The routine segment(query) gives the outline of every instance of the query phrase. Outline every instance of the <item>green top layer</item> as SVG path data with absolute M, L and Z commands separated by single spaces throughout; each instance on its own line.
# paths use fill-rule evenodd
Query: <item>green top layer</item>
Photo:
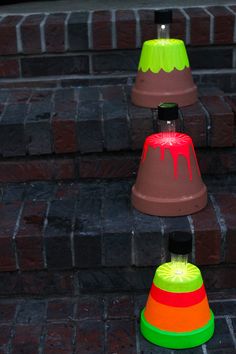
M 156 287 L 166 291 L 179 293 L 186 292 L 191 292 L 196 290 L 201 287 L 203 282 L 200 270 L 195 266 L 188 262 L 186 266 L 180 275 L 176 270 L 176 264 L 172 263 L 173 262 L 169 262 L 164 264 L 157 268 L 153 281 Z
M 189 62 L 184 43 L 182 40 L 174 39 L 156 39 L 154 40 L 149 40 L 144 42 L 141 55 L 138 69 L 144 72 L 149 70 L 154 73 L 158 73 L 161 69 L 166 72 L 170 72 L 175 69 L 179 70 L 183 70 L 185 67 L 189 68 Z

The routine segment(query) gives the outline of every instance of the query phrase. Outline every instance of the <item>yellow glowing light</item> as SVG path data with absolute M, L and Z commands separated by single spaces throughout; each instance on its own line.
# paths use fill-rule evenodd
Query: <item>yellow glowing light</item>
M 171 281 L 174 281 L 183 282 L 189 279 L 189 280 L 196 275 L 196 270 L 191 267 L 189 267 L 189 263 L 184 264 L 180 262 L 171 262 L 167 264 L 169 264 L 169 267 L 167 267 L 161 271 L 161 274 Z

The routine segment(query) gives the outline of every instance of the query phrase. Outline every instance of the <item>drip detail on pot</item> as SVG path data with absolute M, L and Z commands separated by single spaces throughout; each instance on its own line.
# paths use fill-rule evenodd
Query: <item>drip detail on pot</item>
M 142 158 L 141 156 L 141 161 L 144 162 L 146 158 L 149 147 L 155 149 L 160 148 L 160 159 L 163 161 L 165 158 L 165 151 L 167 148 L 170 152 L 173 160 L 173 164 L 174 176 L 177 180 L 178 176 L 178 160 L 179 156 L 183 156 L 186 160 L 189 174 L 189 179 L 192 180 L 192 175 L 191 158 L 190 160 L 191 154 L 191 148 L 195 158 L 196 159 L 195 153 L 193 145 L 192 140 L 188 135 L 174 132 L 164 133 L 153 134 L 149 136 L 146 140 L 144 144 Z M 200 175 L 200 171 L 198 166 L 197 159 L 196 161 L 199 175 Z

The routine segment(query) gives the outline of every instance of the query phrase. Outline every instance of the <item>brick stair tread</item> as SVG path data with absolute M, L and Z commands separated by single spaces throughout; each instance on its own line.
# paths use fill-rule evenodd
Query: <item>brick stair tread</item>
M 130 94 L 131 86 L 122 85 L 99 86 L 57 89 L 0 89 L 0 182 L 20 182 L 36 180 L 54 180 L 82 178 L 119 178 L 132 177 L 136 174 L 140 158 L 140 154 L 145 138 L 153 132 L 153 120 L 151 110 L 133 106 L 130 102 Z M 185 132 L 191 136 L 195 146 L 200 168 L 203 174 L 225 174 L 236 172 L 235 127 L 236 95 L 226 96 L 220 89 L 213 87 L 199 87 L 200 98 L 197 104 L 180 109 L 179 129 Z
M 112 10 L 106 6 L 106 10 L 93 9 L 76 12 L 70 7 L 54 14 L 50 9 L 45 13 L 41 5 L 26 13 L 24 4 L 19 11 L 14 12 L 14 7 L 1 7 L 0 28 L 2 35 L 0 39 L 0 88 L 33 87 L 66 87 L 82 85 L 109 84 L 117 83 L 124 84 L 129 83 L 136 74 L 140 53 L 140 49 L 144 41 L 156 37 L 156 27 L 153 21 L 153 10 L 148 3 L 146 8 L 127 3 L 125 9 L 115 6 Z M 203 84 L 216 85 L 228 92 L 234 92 L 236 75 L 234 62 L 235 26 L 236 7 L 232 5 L 227 6 L 221 2 L 221 6 L 202 6 L 198 4 L 194 8 L 181 6 L 179 2 L 173 10 L 173 22 L 171 26 L 171 37 L 181 39 L 185 41 L 195 82 Z M 36 151 L 33 147 L 31 152 Z M 47 146 L 46 151 L 51 147 Z
M 90 153 L 137 151 L 141 149 L 146 136 L 153 132 L 153 120 L 151 110 L 133 106 L 130 101 L 130 94 L 131 86 L 119 85 L 39 90 L 30 89 L 0 90 L 0 122 L 1 128 L 0 151 L 3 158 L 28 156 L 33 157 L 77 153 L 85 154 Z M 179 129 L 191 135 L 195 146 L 200 148 L 231 147 L 235 147 L 234 121 L 235 103 L 235 96 L 225 97 L 221 90 L 214 88 L 199 89 L 200 99 L 196 104 L 180 109 Z
M 109 272 L 115 267 L 126 267 L 128 272 L 135 268 L 152 267 L 164 261 L 167 257 L 166 248 L 167 235 L 173 231 L 182 231 L 194 233 L 194 244 L 193 261 L 202 266 L 212 266 L 231 265 L 236 263 L 235 243 L 236 223 L 235 215 L 236 209 L 236 185 L 235 176 L 230 179 L 206 179 L 209 190 L 209 200 L 207 208 L 200 212 L 187 217 L 169 218 L 161 218 L 144 215 L 133 209 L 130 202 L 130 191 L 133 181 L 86 182 L 60 183 L 44 182 L 5 184 L 1 185 L 0 272 L 6 272 L 19 270 L 24 271 L 50 271 L 78 269 L 87 272 L 105 271 Z
M 140 332 L 140 312 L 145 305 L 148 293 L 139 294 L 116 293 L 111 295 L 104 294 L 69 297 L 56 297 L 37 299 L 32 298 L 0 299 L 1 316 L 0 321 L 1 336 L 0 341 L 0 349 L 5 354 L 10 347 L 13 353 L 30 352 L 56 353 L 62 350 L 68 354 L 78 353 L 97 354 L 103 353 L 136 354 L 149 354 L 154 352 L 158 354 L 179 354 L 180 350 L 171 350 L 152 345 L 143 338 Z M 215 330 L 213 338 L 204 345 L 191 349 L 192 354 L 212 354 L 220 350 L 226 354 L 235 354 L 236 331 L 235 306 L 235 292 L 226 292 L 214 293 L 208 292 L 209 303 L 215 315 Z

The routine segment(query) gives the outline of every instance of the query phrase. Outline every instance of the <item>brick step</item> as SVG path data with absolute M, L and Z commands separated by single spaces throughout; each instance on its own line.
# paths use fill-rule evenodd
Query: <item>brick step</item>
M 0 304 L 1 313 L 0 326 L 2 332 L 0 346 L 2 353 L 7 353 L 10 347 L 13 354 L 24 353 L 39 353 L 52 354 L 57 353 L 80 354 L 108 354 L 112 353 L 123 354 L 164 354 L 177 354 L 181 353 L 202 354 L 213 354 L 219 352 L 226 354 L 235 354 L 236 326 L 235 292 L 223 292 L 214 293 L 208 292 L 209 304 L 215 316 L 215 330 L 213 338 L 204 345 L 184 351 L 165 349 L 154 345 L 144 339 L 140 332 L 140 313 L 145 305 L 148 294 L 115 294 L 109 295 L 103 294 L 99 296 L 95 295 L 70 297 L 58 297 L 38 299 L 31 298 L 1 299 Z
M 141 150 L 146 137 L 153 132 L 153 118 L 151 110 L 133 106 L 130 102 L 130 94 L 131 86 L 119 85 L 105 86 L 53 89 L 34 89 L 0 90 L 0 182 L 20 182 L 36 180 L 55 180 L 81 178 L 117 178 L 132 177 L 136 174 L 140 158 Z M 235 153 L 236 132 L 235 127 L 236 95 L 226 96 L 220 89 L 212 88 L 199 88 L 200 100 L 194 105 L 180 109 L 179 130 L 187 133 L 192 137 L 196 150 L 202 174 L 220 174 L 236 172 Z
M 235 177 L 226 179 L 206 179 L 210 191 L 208 205 L 203 211 L 190 216 L 174 218 L 163 218 L 147 216 L 133 209 L 130 203 L 130 189 L 133 181 L 103 182 L 99 181 L 87 183 L 55 183 L 37 182 L 29 184 L 25 183 L 2 185 L 0 240 L 0 282 L 5 285 L 0 289 L 0 296 L 9 292 L 13 294 L 45 292 L 53 294 L 58 286 L 59 293 L 118 291 L 144 290 L 149 287 L 155 266 L 168 259 L 166 248 L 167 235 L 174 231 L 190 232 L 194 237 L 192 261 L 203 268 L 208 288 L 226 288 L 235 287 L 236 263 L 235 243 L 236 217 Z
M 13 182 L 23 182 L 39 180 L 42 181 L 54 181 L 79 179 L 83 180 L 94 179 L 109 179 L 132 178 L 136 176 L 140 161 L 141 152 L 134 153 L 128 152 L 123 153 L 107 153 L 80 155 L 81 154 L 70 154 L 59 156 L 39 157 L 33 158 L 31 157 L 0 159 L 0 183 Z M 236 174 L 236 148 L 209 148 L 207 149 L 196 149 L 196 153 L 202 175 L 219 176 L 231 174 Z
M 130 94 L 131 86 L 119 85 L 104 86 L 40 90 L 36 89 L 0 90 L 0 152 L 3 158 L 25 156 L 59 155 L 69 153 L 95 153 L 140 150 L 147 135 L 153 133 L 153 118 L 151 110 L 133 106 L 130 101 Z M 225 96 L 221 90 L 214 88 L 199 88 L 200 99 L 196 104 L 180 109 L 179 130 L 192 136 L 195 147 L 203 148 L 231 148 L 235 146 L 236 140 L 234 115 L 236 111 L 236 95 Z
M 0 41 L 0 76 L 2 80 L 1 85 L 20 85 L 69 85 L 73 82 L 74 86 L 94 82 L 99 78 L 99 82 L 126 82 L 129 76 L 136 73 L 142 43 L 146 40 L 156 38 L 156 27 L 153 21 L 153 9 L 140 8 L 136 7 L 124 10 L 117 9 L 102 11 L 90 11 L 51 13 L 17 14 L 9 15 L 2 12 L 0 18 L 0 30 L 2 34 Z M 199 6 L 192 8 L 181 7 L 174 10 L 174 19 L 171 31 L 171 36 L 185 40 L 188 48 L 191 66 L 195 73 L 197 82 L 213 82 L 229 92 L 235 90 L 235 65 L 233 53 L 236 6 Z M 226 74 L 226 70 L 230 70 L 225 78 L 217 70 L 222 70 Z M 104 77 L 97 78 L 98 74 Z

